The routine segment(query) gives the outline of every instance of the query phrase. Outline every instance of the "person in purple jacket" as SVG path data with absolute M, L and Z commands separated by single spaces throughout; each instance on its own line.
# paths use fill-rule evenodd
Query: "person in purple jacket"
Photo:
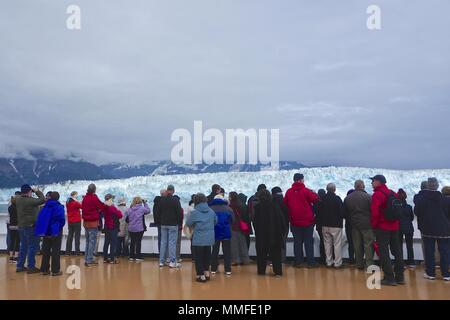
M 143 217 L 151 212 L 148 206 L 146 201 L 139 197 L 135 197 L 132 201 L 130 208 L 126 212 L 126 220 L 128 223 L 128 229 L 131 240 L 130 249 L 130 256 L 129 261 L 134 261 L 139 262 L 144 260 L 141 253 L 141 244 L 144 232 L 146 231 L 145 218 Z

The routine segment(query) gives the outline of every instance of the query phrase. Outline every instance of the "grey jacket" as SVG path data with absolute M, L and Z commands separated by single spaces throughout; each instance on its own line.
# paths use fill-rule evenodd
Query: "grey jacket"
M 371 196 L 364 191 L 357 190 L 348 195 L 344 200 L 345 216 L 348 220 L 353 228 L 362 230 L 371 229 L 371 221 L 370 223 L 371 215 Z
M 39 206 L 45 203 L 45 196 L 41 191 L 37 191 L 36 194 L 38 198 L 23 196 L 17 196 L 16 199 L 17 214 L 18 222 L 18 228 L 25 227 L 29 227 L 34 226 L 39 210 Z

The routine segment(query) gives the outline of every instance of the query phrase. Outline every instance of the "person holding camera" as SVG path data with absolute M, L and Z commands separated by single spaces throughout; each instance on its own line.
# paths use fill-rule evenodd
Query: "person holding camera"
M 36 263 L 35 255 L 36 256 L 39 240 L 40 239 L 34 235 L 34 227 L 37 217 L 39 211 L 39 207 L 45 203 L 45 196 L 40 190 L 31 188 L 31 185 L 26 184 L 21 187 L 21 195 L 16 197 L 16 204 L 17 216 L 20 240 L 19 258 L 17 263 L 16 272 L 26 272 L 30 274 L 41 272 L 35 265 Z M 25 264 L 26 260 L 28 260 L 28 266 L 26 269 Z M 38 198 L 33 197 L 34 193 Z
M 130 208 L 126 212 L 126 220 L 128 223 L 128 229 L 131 240 L 130 249 L 130 256 L 129 261 L 134 261 L 139 262 L 144 260 L 141 253 L 141 244 L 144 232 L 146 231 L 145 216 L 151 212 L 146 200 L 144 200 L 140 197 L 135 197 L 132 201 Z

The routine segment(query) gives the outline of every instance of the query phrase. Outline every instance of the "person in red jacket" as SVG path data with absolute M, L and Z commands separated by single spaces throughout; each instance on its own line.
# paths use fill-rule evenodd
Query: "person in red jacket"
M 379 251 L 380 264 L 384 274 L 384 278 L 381 282 L 382 285 L 387 285 L 394 286 L 398 284 L 404 284 L 404 264 L 400 248 L 399 231 L 399 220 L 388 220 L 385 216 L 385 211 L 388 205 L 388 200 L 391 194 L 398 198 L 397 194 L 391 190 L 386 185 L 386 178 L 382 175 L 377 175 L 371 178 L 374 191 L 371 203 L 371 226 L 375 233 Z M 395 258 L 394 270 L 393 271 L 389 250 Z
M 295 258 L 294 267 L 302 267 L 304 259 L 303 254 L 303 243 L 305 246 L 308 268 L 313 268 L 318 266 L 314 258 L 314 247 L 313 230 L 315 222 L 314 214 L 312 209 L 312 205 L 319 200 L 318 195 L 311 190 L 305 187 L 303 174 L 297 173 L 294 176 L 294 182 L 289 190 L 288 189 L 283 200 L 289 210 L 289 218 L 291 225 L 291 231 L 294 237 L 294 252 Z
M 85 266 L 89 267 L 98 265 L 98 263 L 94 261 L 94 250 L 96 246 L 97 236 L 100 216 L 100 212 L 105 209 L 105 205 L 101 202 L 96 194 L 96 188 L 95 184 L 90 184 L 88 187 L 87 193 L 84 197 L 82 203 L 82 215 L 83 223 L 85 230 L 85 238 L 86 243 L 85 258 Z
M 103 249 L 104 263 L 118 264 L 118 260 L 116 259 L 117 251 L 118 239 L 118 235 L 120 224 L 120 220 L 123 216 L 121 211 L 113 204 L 114 196 L 111 194 L 107 194 L 105 197 L 105 208 L 103 211 L 104 219 L 105 223 L 104 227 L 105 231 L 105 240 Z M 108 256 L 108 247 L 110 251 Z
M 81 212 L 82 204 L 77 200 L 78 194 L 76 191 L 72 191 L 66 203 L 67 216 L 68 226 L 68 235 L 66 245 L 66 255 L 73 255 L 72 249 L 72 245 L 74 236 L 75 236 L 75 255 L 80 255 L 80 246 L 81 224 Z

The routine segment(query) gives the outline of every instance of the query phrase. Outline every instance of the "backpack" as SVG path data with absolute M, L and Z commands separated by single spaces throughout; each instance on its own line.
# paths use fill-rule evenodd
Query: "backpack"
M 391 192 L 387 195 L 384 191 L 380 191 L 387 196 L 387 204 L 386 208 L 384 212 L 384 216 L 386 220 L 391 221 L 399 220 L 402 214 L 403 208 L 403 206 L 401 200 L 396 197 L 394 193 L 395 192 L 389 191 Z

